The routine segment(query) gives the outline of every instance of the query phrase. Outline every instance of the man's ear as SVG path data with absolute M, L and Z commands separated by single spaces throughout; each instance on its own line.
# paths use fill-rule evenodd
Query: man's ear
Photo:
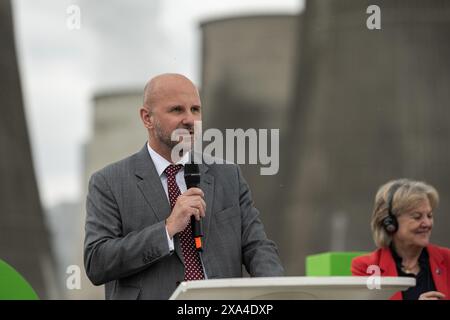
M 147 129 L 149 129 L 153 127 L 153 117 L 151 113 L 148 109 L 148 108 L 144 106 L 140 108 L 140 116 L 142 121 Z

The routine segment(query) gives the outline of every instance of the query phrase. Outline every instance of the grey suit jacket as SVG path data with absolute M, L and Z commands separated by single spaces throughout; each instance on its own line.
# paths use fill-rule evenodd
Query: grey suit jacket
M 90 180 L 86 206 L 87 212 L 85 230 L 84 262 L 87 275 L 94 285 L 105 284 L 105 299 L 168 299 L 184 276 L 184 263 L 178 235 L 174 236 L 175 252 L 170 252 L 166 235 L 165 222 L 171 211 L 167 197 L 146 146 L 141 151 L 123 160 L 110 165 L 92 175 Z M 221 278 L 242 277 L 242 264 L 251 276 L 282 276 L 284 271 L 281 265 L 275 244 L 267 238 L 257 210 L 253 205 L 250 190 L 242 175 L 238 166 L 233 164 L 200 164 L 201 188 L 205 194 L 206 208 L 206 216 L 203 221 L 204 237 L 204 251 L 201 256 L 208 279 Z

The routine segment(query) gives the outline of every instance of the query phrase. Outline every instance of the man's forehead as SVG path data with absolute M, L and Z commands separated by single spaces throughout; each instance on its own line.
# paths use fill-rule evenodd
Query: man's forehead
M 169 100 L 175 102 L 178 100 L 188 101 L 191 103 L 195 103 L 199 104 L 200 100 L 197 89 L 195 87 L 179 86 L 170 86 L 160 89 L 155 95 L 155 99 L 163 99 L 167 101 Z

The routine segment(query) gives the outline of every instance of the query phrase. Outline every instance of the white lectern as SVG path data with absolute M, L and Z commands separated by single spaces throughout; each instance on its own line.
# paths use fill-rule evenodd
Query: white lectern
M 415 278 L 399 277 L 351 277 L 343 276 L 341 277 L 284 277 L 219 279 L 182 282 L 171 296 L 169 300 L 190 300 L 194 299 L 203 300 L 275 300 L 324 299 L 329 300 L 354 299 L 377 300 L 389 299 L 395 292 L 402 291 L 417 284 Z

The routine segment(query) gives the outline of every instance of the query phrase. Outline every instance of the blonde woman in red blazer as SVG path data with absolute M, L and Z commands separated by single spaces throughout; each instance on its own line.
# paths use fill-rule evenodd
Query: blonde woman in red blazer
M 372 234 L 378 249 L 370 254 L 353 259 L 351 269 L 353 275 L 360 276 L 368 276 L 372 274 L 373 266 L 378 266 L 381 276 L 404 276 L 416 278 L 416 286 L 402 292 L 398 292 L 390 298 L 394 300 L 428 300 L 449 299 L 450 293 L 450 249 L 436 246 L 429 242 L 433 225 L 433 210 L 437 208 L 439 201 L 438 193 L 435 188 L 423 182 L 401 179 L 399 180 L 391 181 L 381 186 L 376 195 L 374 208 L 371 221 Z

